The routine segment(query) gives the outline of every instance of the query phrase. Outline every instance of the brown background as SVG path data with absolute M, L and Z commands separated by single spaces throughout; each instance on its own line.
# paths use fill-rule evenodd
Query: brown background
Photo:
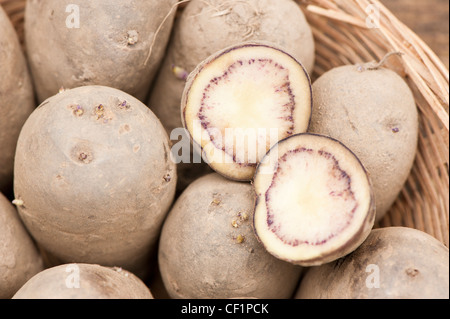
M 384 5 L 404 23 L 419 35 L 441 59 L 449 69 L 449 0 L 381 0 Z

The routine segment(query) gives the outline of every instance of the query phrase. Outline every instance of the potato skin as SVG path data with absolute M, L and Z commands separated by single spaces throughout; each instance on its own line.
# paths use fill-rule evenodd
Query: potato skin
M 14 295 L 13 299 L 153 299 L 151 292 L 141 280 L 132 273 L 117 267 L 111 268 L 93 264 L 64 264 L 44 270 L 33 277 Z M 75 286 L 79 282 L 79 287 Z
M 0 299 L 4 299 L 11 298 L 27 280 L 44 269 L 43 262 L 38 250 L 19 217 L 15 208 L 1 192 L 0 195 Z
M 28 56 L 39 102 L 57 93 L 60 88 L 73 88 L 84 85 L 103 85 L 120 89 L 136 97 L 142 101 L 146 99 L 152 80 L 163 57 L 173 24 L 175 10 L 165 22 L 153 43 L 155 33 L 176 0 L 137 0 L 129 2 L 118 0 L 99 0 L 95 1 L 85 0 L 49 0 L 43 1 L 31 0 L 26 2 L 25 35 Z M 73 4 L 79 7 L 79 28 L 73 27 L 75 13 Z M 150 49 L 152 54 L 148 60 Z
M 173 30 L 173 35 L 169 43 L 167 53 L 162 63 L 150 94 L 148 105 L 160 119 L 169 134 L 176 128 L 182 127 L 180 108 L 181 99 L 185 84 L 186 76 L 195 69 L 197 65 L 214 53 L 230 46 L 246 41 L 263 41 L 270 42 L 283 49 L 301 62 L 308 71 L 312 71 L 314 63 L 314 43 L 312 33 L 302 11 L 294 1 L 288 0 L 250 0 L 246 1 L 198 0 L 191 0 L 183 10 L 182 14 L 175 24 Z M 195 163 L 179 166 L 179 175 L 182 182 L 179 186 L 180 191 L 197 178 L 212 172 L 204 161 L 201 165 Z
M 353 151 L 361 161 L 369 173 L 373 183 L 377 213 L 376 221 L 380 220 L 387 212 L 397 197 L 409 175 L 416 155 L 418 136 L 418 113 L 412 92 L 403 79 L 393 71 L 382 68 L 374 70 L 361 70 L 365 66 L 351 65 L 335 68 L 325 73 L 313 83 L 313 110 L 309 132 L 330 136 L 340 141 Z
M 295 290 L 302 268 L 277 259 L 269 254 L 257 240 L 252 227 L 252 220 L 254 200 L 254 192 L 250 184 L 231 181 L 213 173 L 197 179 L 181 195 L 170 212 L 164 224 L 159 245 L 159 267 L 164 284 L 171 298 L 269 298 L 290 298 Z
M 33 89 L 30 76 L 24 55 L 20 46 L 17 35 L 8 17 L 1 6 L 0 7 L 0 97 L 0 191 L 7 192 L 12 185 L 13 177 L 14 154 L 15 154 L 17 140 L 21 129 L 27 118 L 35 108 L 35 103 Z
M 63 262 L 80 262 L 123 267 L 140 276 L 148 270 L 148 260 L 152 248 L 156 243 L 163 220 L 174 198 L 176 179 L 175 163 L 171 160 L 167 136 L 160 122 L 148 108 L 138 100 L 120 90 L 99 86 L 85 86 L 60 93 L 48 99 L 33 112 L 25 124 L 19 138 L 15 166 L 14 195 L 24 203 L 19 209 L 20 216 L 31 233 L 41 247 Z
M 305 275 L 296 294 L 296 298 L 302 299 L 402 299 L 449 298 L 449 249 L 433 237 L 421 231 L 412 228 L 402 227 L 387 227 L 373 230 L 365 242 L 354 252 L 334 262 L 317 267 L 309 268 Z M 379 270 L 379 288 L 368 288 L 367 281 L 371 284 L 376 283 L 370 276 L 374 274 L 373 266 L 377 266 Z

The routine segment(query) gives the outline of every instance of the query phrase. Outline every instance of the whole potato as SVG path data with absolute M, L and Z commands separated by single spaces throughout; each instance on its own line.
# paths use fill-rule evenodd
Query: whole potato
M 156 243 L 163 220 L 174 198 L 176 179 L 175 163 L 171 160 L 167 136 L 160 122 L 146 106 L 135 98 L 117 89 L 99 86 L 86 86 L 62 92 L 48 99 L 33 112 L 25 124 L 19 138 L 15 163 L 14 196 L 22 203 L 18 208 L 21 217 L 32 235 L 45 250 L 63 262 L 80 262 L 122 267 L 131 271 L 139 276 L 148 271 L 148 261 L 152 248 Z
M 402 227 L 386 227 L 373 230 L 365 242 L 354 252 L 334 262 L 309 269 L 302 280 L 295 298 L 304 299 L 401 299 L 449 298 L 449 250 L 438 240 L 424 232 L 412 228 Z
M 137 277 L 133 273 L 117 267 L 111 268 L 93 264 L 65 264 L 49 268 L 37 274 L 24 284 L 20 289 L 13 297 L 13 299 L 154 299 L 147 286 Z
M 0 191 L 7 193 L 12 186 L 14 158 L 17 140 L 21 129 L 24 123 L 27 118 L 35 108 L 35 103 L 33 89 L 30 76 L 24 55 L 21 48 L 17 35 L 8 17 L 0 5 Z
M 43 270 L 43 262 L 38 250 L 19 217 L 15 208 L 1 192 L 0 195 L 0 299 L 7 298 L 11 298 L 16 292 L 26 281 L 39 272 Z
M 174 0 L 136 0 L 132 1 L 110 0 L 49 0 L 43 1 L 31 0 L 27 2 L 25 21 L 25 36 L 28 56 L 39 102 L 57 93 L 60 88 L 73 88 L 84 85 L 103 85 L 120 89 L 142 100 L 146 98 L 153 78 L 163 57 L 173 23 L 175 10 L 171 11 L 171 7 L 178 1 Z
M 379 221 L 386 213 L 397 198 L 409 175 L 416 155 L 418 136 L 418 112 L 412 92 L 405 81 L 393 71 L 385 68 L 370 68 L 371 63 L 364 65 L 348 65 L 335 68 L 325 73 L 313 83 L 313 108 L 309 132 L 330 136 L 342 142 L 356 154 L 369 173 L 373 184 L 376 208 L 376 220 Z
M 216 173 L 212 173 L 197 179 L 182 193 L 171 210 L 164 224 L 160 239 L 158 257 L 160 271 L 163 282 L 171 298 L 290 298 L 295 291 L 302 268 L 280 260 L 269 254 L 255 236 L 252 226 L 254 200 L 255 200 L 253 188 L 249 183 L 241 183 L 228 180 Z

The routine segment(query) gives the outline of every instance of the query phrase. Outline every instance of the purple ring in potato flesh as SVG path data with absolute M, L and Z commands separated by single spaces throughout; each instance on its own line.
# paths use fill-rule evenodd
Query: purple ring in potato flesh
M 312 104 L 310 78 L 300 62 L 284 51 L 266 43 L 243 43 L 226 49 L 214 54 L 197 66 L 188 78 L 182 99 L 181 108 L 183 124 L 190 134 L 194 147 L 200 148 L 203 159 L 217 172 L 231 180 L 248 181 L 252 179 L 257 165 L 266 152 L 278 141 L 294 134 L 306 132 L 309 126 Z
M 291 136 L 277 143 L 260 162 L 254 177 L 254 188 L 257 196 L 254 217 L 254 229 L 259 239 L 270 253 L 280 259 L 304 266 L 318 265 L 335 260 L 353 251 L 365 240 L 374 224 L 375 211 L 371 183 L 366 171 L 358 159 L 348 148 L 338 141 L 328 137 L 307 133 Z

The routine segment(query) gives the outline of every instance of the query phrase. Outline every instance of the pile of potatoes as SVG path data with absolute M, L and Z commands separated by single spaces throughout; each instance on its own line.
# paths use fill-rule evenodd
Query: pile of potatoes
M 0 6 L 0 298 L 35 299 L 53 298 L 142 299 L 167 298 L 198 299 L 449 298 L 449 250 L 440 241 L 416 229 L 401 227 L 373 227 L 389 210 L 407 180 L 416 155 L 418 136 L 418 113 L 412 92 L 401 76 L 375 62 L 336 67 L 312 82 L 315 57 L 314 38 L 302 10 L 294 0 L 262 0 L 232 1 L 208 0 L 137 0 L 125 3 L 117 0 L 28 0 L 25 15 L 25 52 L 21 47 L 11 21 Z M 221 139 L 221 134 L 232 131 L 231 139 Z M 252 154 L 252 141 L 258 145 L 256 154 Z

